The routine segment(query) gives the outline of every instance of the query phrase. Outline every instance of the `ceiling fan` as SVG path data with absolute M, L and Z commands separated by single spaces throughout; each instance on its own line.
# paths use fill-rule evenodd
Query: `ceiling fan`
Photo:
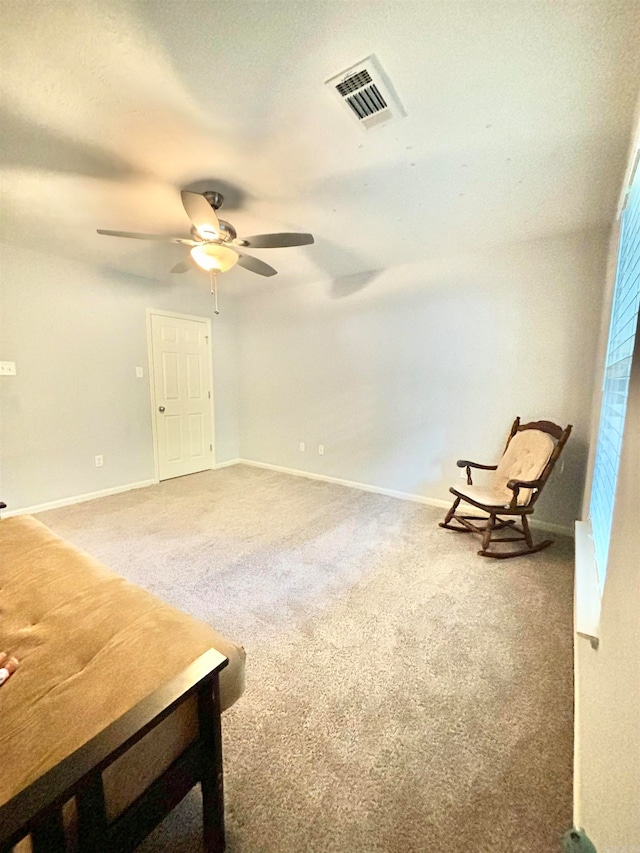
M 176 237 L 161 235 L 98 229 L 97 233 L 102 235 L 171 242 L 189 246 L 192 260 L 202 269 L 209 272 L 211 277 L 212 291 L 216 297 L 216 314 L 217 310 L 216 273 L 228 271 L 236 264 L 250 271 L 263 276 L 274 276 L 278 271 L 261 260 L 242 251 L 243 248 L 258 249 L 300 246 L 314 244 L 313 235 L 306 233 L 279 233 L 256 235 L 242 239 L 238 238 L 235 228 L 228 222 L 218 218 L 216 211 L 222 206 L 224 199 L 220 192 L 210 191 L 201 194 L 189 191 L 181 191 L 181 198 L 185 210 L 192 223 L 191 237 Z M 189 259 L 177 262 L 171 273 L 184 273 L 193 267 Z

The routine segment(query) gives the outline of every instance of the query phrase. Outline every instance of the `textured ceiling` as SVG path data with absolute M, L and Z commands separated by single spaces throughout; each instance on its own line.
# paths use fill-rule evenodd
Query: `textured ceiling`
M 279 281 L 297 282 L 344 276 L 496 244 L 610 225 L 624 169 L 640 75 L 640 2 L 472 2 L 362 2 L 163 0 L 148 2 L 6 2 L 0 3 L 2 240 L 58 255 L 89 260 L 140 275 L 159 277 L 186 251 L 182 247 L 98 237 L 96 227 L 185 234 L 189 225 L 178 198 L 180 187 L 221 189 L 228 201 L 222 212 L 242 234 L 307 229 L 316 235 L 316 246 L 254 253 L 280 269 Z M 358 127 L 322 82 L 372 52 L 378 56 L 406 109 L 407 118 L 367 132 Z M 241 289 L 261 282 L 243 269 L 226 273 Z

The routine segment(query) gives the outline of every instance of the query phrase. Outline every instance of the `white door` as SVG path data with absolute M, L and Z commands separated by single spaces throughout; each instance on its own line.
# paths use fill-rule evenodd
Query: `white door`
M 151 313 L 151 333 L 154 395 L 159 479 L 164 480 L 212 468 L 213 452 L 209 328 L 207 320 L 196 320 Z

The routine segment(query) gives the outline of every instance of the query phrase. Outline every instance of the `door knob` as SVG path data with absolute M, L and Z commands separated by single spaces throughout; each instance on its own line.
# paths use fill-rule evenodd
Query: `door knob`
M 159 412 L 163 413 L 165 411 L 165 407 L 163 406 L 159 406 Z

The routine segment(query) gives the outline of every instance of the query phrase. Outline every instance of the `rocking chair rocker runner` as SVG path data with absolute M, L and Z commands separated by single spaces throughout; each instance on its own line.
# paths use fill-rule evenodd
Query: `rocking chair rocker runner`
M 485 465 L 465 460 L 457 460 L 457 467 L 466 468 L 467 486 L 449 488 L 456 499 L 440 526 L 458 532 L 472 532 L 482 536 L 482 549 L 477 553 L 484 557 L 503 558 L 516 557 L 539 551 L 551 545 L 553 540 L 546 540 L 533 545 L 527 517 L 533 513 L 535 504 L 572 430 L 571 424 L 564 429 L 548 421 L 537 421 L 521 425 L 519 416 L 513 424 L 499 465 Z M 495 471 L 491 483 L 486 488 L 472 484 L 471 468 Z M 488 550 L 492 544 L 524 541 L 527 546 L 519 550 Z M 489 515 L 486 520 L 476 514 L 466 515 L 457 511 L 461 501 Z M 505 530 L 516 535 L 497 538 L 493 536 L 495 531 Z M 519 517 L 522 526 L 516 525 Z

